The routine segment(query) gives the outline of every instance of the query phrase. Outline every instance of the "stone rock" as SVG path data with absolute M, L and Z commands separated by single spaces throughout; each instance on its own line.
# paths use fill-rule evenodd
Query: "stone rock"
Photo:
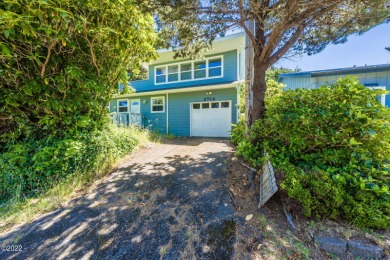
M 252 219 L 253 218 L 253 214 L 250 214 L 246 216 L 246 221 L 248 221 Z
M 372 259 L 373 258 L 379 259 L 383 257 L 384 257 L 384 250 L 381 248 L 376 246 L 364 244 L 354 241 L 348 241 L 348 248 L 350 253 L 354 256 L 355 256 Z
M 337 239 L 339 238 L 325 237 L 315 237 L 315 241 L 318 243 L 320 248 L 325 251 L 329 253 L 331 253 L 340 256 L 340 255 L 344 255 L 347 251 L 347 242 L 343 240 Z

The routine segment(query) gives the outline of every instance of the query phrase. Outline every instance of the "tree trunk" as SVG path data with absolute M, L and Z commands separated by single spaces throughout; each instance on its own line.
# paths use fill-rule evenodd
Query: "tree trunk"
M 249 111 L 250 115 L 247 119 L 248 119 L 248 125 L 252 125 L 254 123 L 259 119 L 263 119 L 266 110 L 264 101 L 265 97 L 266 89 L 266 72 L 268 65 L 261 62 L 259 56 L 255 54 L 253 61 L 253 78 L 251 82 L 251 90 L 253 94 L 253 99 L 251 103 L 253 104 L 251 110 Z
M 252 119 L 253 97 L 252 85 L 253 79 L 253 69 L 254 49 L 252 43 L 247 34 L 246 35 L 246 40 L 245 63 L 246 68 L 245 75 L 245 109 L 246 129 L 245 133 L 248 137 L 249 133 L 249 131 L 248 131 L 251 125 Z M 254 32 L 254 21 L 251 20 L 247 22 L 248 29 L 252 32 Z

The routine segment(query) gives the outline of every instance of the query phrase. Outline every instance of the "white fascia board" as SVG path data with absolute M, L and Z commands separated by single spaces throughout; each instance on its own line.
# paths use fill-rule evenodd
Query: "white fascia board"
M 227 35 L 226 35 L 223 37 L 219 37 L 214 40 L 213 43 L 229 40 L 234 38 L 243 37 L 245 36 L 245 34 L 242 30 L 242 32 L 235 33 Z M 173 50 L 172 48 L 168 48 L 166 49 L 158 49 L 157 52 L 158 53 L 172 52 Z

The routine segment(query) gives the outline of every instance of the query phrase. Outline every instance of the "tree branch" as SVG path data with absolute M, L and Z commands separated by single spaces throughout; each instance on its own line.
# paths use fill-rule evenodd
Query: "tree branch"
M 43 65 L 42 66 L 40 75 L 43 77 L 44 77 L 46 68 L 47 65 L 51 56 L 51 52 L 55 45 L 57 44 L 58 40 L 56 40 L 58 39 L 54 40 L 48 48 L 48 53 L 45 61 Z
M 280 59 L 292 46 L 298 39 L 301 35 L 306 26 L 307 25 L 300 25 L 295 32 L 286 43 L 271 56 L 268 60 L 268 62 L 269 66 L 270 66 Z
M 100 76 L 100 70 L 97 65 L 95 54 L 93 49 L 94 45 L 94 42 L 96 38 L 93 38 L 91 43 L 91 40 L 90 42 L 87 35 L 86 37 L 85 37 L 88 42 L 90 47 L 90 51 L 92 58 L 92 62 L 97 71 L 99 78 Z
M 241 19 L 238 22 L 238 23 L 244 30 L 246 34 L 249 38 L 252 44 L 252 46 L 255 46 L 256 44 L 256 40 L 254 34 L 249 30 L 244 21 L 246 21 L 244 11 L 243 1 L 241 0 L 239 0 L 238 6 L 239 4 L 239 10 Z

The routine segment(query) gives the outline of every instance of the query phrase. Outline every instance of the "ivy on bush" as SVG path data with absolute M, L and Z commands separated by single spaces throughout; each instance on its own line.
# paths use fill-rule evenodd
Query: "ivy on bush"
M 59 181 L 73 174 L 89 173 L 100 172 L 107 164 L 111 163 L 132 151 L 139 143 L 142 137 L 148 133 L 135 127 L 129 128 L 118 128 L 115 126 L 110 126 L 98 131 L 94 131 L 90 133 L 80 133 L 62 138 L 25 139 L 27 140 L 7 144 L 7 149 L 0 156 L 0 204 L 10 200 L 21 201 L 25 198 L 36 195 L 46 190 Z
M 303 89 L 280 91 L 278 85 L 271 86 L 266 99 L 267 110 L 265 119 L 256 123 L 250 131 L 250 137 L 238 142 L 238 152 L 256 166 L 256 162 L 261 162 L 261 150 L 266 149 L 273 163 L 285 176 L 281 186 L 290 197 L 301 203 L 306 216 L 326 216 L 330 218 L 343 217 L 359 226 L 378 228 L 390 228 L 389 177 L 390 143 L 390 110 L 382 106 L 378 100 L 378 95 L 386 93 L 381 90 L 371 90 L 360 84 L 356 79 L 344 78 L 331 85 L 327 85 L 313 90 Z

